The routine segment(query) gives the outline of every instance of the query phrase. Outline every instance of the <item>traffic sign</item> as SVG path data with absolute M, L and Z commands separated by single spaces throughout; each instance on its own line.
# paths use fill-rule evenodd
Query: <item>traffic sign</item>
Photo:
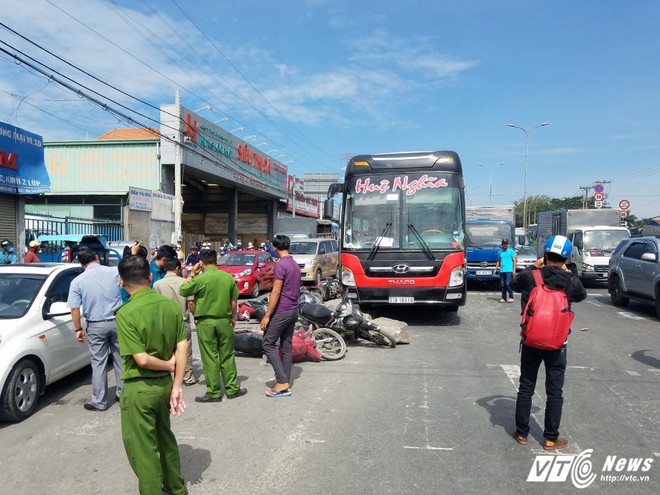
M 621 210 L 620 217 L 622 219 L 624 219 L 628 217 L 628 211 L 624 211 L 626 210 L 622 211 Z
M 594 201 L 594 204 L 595 208 L 602 208 L 603 204 L 603 201 Z
M 596 193 L 603 193 L 604 191 L 604 185 L 601 183 L 596 183 L 598 184 L 594 184 L 593 188 Z
M 628 210 L 630 207 L 630 202 L 627 200 L 623 199 L 618 204 L 620 209 L 624 210 Z
M 602 201 L 604 200 L 604 196 L 603 193 L 595 193 L 594 196 L 594 200 L 597 201 Z

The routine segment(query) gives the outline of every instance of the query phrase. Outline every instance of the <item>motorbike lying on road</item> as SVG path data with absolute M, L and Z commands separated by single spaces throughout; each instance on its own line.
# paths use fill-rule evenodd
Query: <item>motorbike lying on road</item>
M 363 313 L 349 299 L 347 290 L 343 294 L 340 302 L 334 311 L 322 304 L 314 301 L 314 294 L 302 292 L 299 298 L 299 311 L 300 317 L 312 324 L 317 331 L 324 329 L 331 329 L 349 340 L 361 338 L 383 346 L 395 348 L 396 344 L 395 338 L 385 331 L 378 325 L 366 319 Z

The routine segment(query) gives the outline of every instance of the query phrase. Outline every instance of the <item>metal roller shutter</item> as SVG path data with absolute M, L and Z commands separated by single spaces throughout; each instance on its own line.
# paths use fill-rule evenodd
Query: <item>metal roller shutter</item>
M 0 193 L 0 241 L 6 239 L 7 239 L 13 242 L 15 246 L 18 246 L 17 233 L 17 201 L 16 196 L 4 194 Z

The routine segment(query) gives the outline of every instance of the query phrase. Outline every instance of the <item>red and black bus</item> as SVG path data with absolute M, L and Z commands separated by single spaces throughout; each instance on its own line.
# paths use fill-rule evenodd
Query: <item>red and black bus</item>
M 341 284 L 362 307 L 377 304 L 414 305 L 424 304 L 435 305 L 454 311 L 466 303 L 464 230 L 465 226 L 464 184 L 460 157 L 453 151 L 431 152 L 410 152 L 355 156 L 347 163 L 344 183 L 331 184 L 324 207 L 324 217 L 331 218 L 335 206 L 333 198 L 337 193 L 343 193 L 340 212 L 340 234 Z

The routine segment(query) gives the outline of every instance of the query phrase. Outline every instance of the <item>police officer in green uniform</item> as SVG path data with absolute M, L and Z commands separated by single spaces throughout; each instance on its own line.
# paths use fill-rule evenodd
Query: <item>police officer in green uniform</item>
M 217 268 L 217 253 L 213 250 L 203 250 L 200 254 L 200 260 L 192 269 L 191 274 L 178 291 L 183 297 L 194 296 L 195 308 L 195 319 L 197 323 L 197 335 L 201 356 L 201 360 L 207 387 L 206 395 L 194 398 L 197 402 L 208 403 L 222 401 L 222 393 L 220 379 L 221 374 L 228 400 L 246 395 L 247 390 L 238 386 L 234 349 L 234 330 L 239 292 L 233 277 L 229 274 Z
M 123 443 L 130 465 L 138 478 L 140 494 L 186 494 L 185 482 L 181 472 L 178 445 L 170 425 L 170 412 L 178 417 L 185 409 L 182 386 L 187 359 L 187 342 L 181 310 L 175 302 L 154 292 L 150 287 L 151 276 L 147 260 L 139 256 L 129 256 L 122 259 L 119 265 L 120 284 L 130 293 L 130 300 L 116 311 L 116 320 L 120 352 L 123 358 L 123 386 L 120 398 L 121 423 Z

